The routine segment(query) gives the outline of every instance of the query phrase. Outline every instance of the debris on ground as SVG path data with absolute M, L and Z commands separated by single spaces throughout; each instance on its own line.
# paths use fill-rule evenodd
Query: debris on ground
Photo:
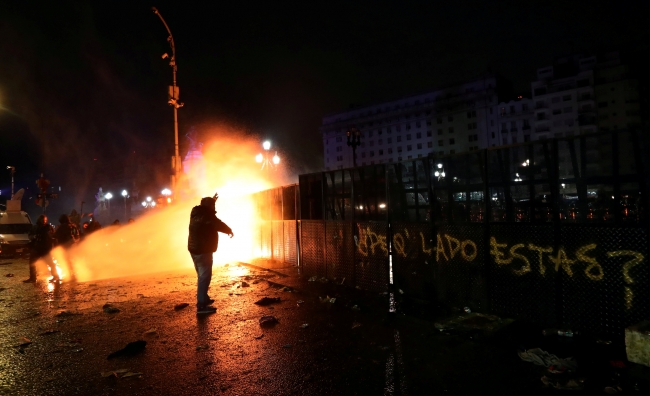
M 304 303 L 304 301 L 302 300 L 298 300 L 297 303 L 299 305 Z
M 278 323 L 278 321 L 276 317 L 269 315 L 265 316 L 262 316 L 259 320 L 259 322 L 260 326 L 265 327 L 269 327 L 273 326 Z
M 577 362 L 571 357 L 563 359 L 539 348 L 534 348 L 527 350 L 518 352 L 519 357 L 523 360 L 542 366 L 547 367 L 553 366 L 556 371 L 560 371 L 564 368 L 568 370 L 575 370 L 577 367 Z
M 305 323 L 300 326 L 300 327 L 304 329 L 308 327 L 310 325 L 306 323 Z
M 152 335 L 157 333 L 157 330 L 155 328 L 151 328 L 153 329 L 147 330 L 148 331 L 144 332 L 144 335 Z
M 116 357 L 127 356 L 132 356 L 143 351 L 148 343 L 142 340 L 132 342 L 128 343 L 125 347 L 108 355 L 107 359 L 111 359 Z
M 250 286 L 249 283 L 245 282 L 247 281 L 242 281 L 241 283 L 241 287 L 248 287 Z
M 279 297 L 272 298 L 270 297 L 266 297 L 266 296 L 261 299 L 255 302 L 254 304 L 262 306 L 266 306 L 272 304 L 281 302 L 281 298 Z
M 319 299 L 321 303 L 335 303 L 336 299 L 337 298 L 331 298 L 328 296 L 324 297 L 319 297 Z
M 49 335 L 61 332 L 58 330 L 48 330 L 40 334 L 43 335 Z
M 263 333 L 259 335 L 254 337 L 256 339 L 260 339 L 264 337 L 264 334 Z
M 293 290 L 289 287 L 286 286 L 282 288 L 281 291 L 286 292 L 290 292 Z
M 105 378 L 108 377 L 113 376 L 119 378 L 119 374 L 129 373 L 130 369 L 118 369 L 116 370 L 104 372 L 101 372 L 100 375 Z
M 189 304 L 187 303 L 180 303 L 174 306 L 174 310 L 178 310 L 177 311 L 185 308 L 189 306 Z
M 284 347 L 282 348 L 292 348 L 292 344 L 286 344 L 282 346 Z
M 353 322 L 352 327 L 350 328 L 354 329 L 362 326 L 361 325 L 359 322 Z
M 120 378 L 125 378 L 135 376 L 140 376 L 144 373 L 138 372 L 129 372 L 125 374 Z
M 474 330 L 493 331 L 498 329 L 512 322 L 512 319 L 502 319 L 497 316 L 478 313 L 472 313 L 453 317 L 435 323 L 435 328 L 442 332 L 451 330 L 462 331 Z
M 545 386 L 550 386 L 557 389 L 566 390 L 582 390 L 584 387 L 584 379 L 582 378 L 571 379 L 563 381 L 560 381 L 544 376 L 540 379 Z
M 103 307 L 103 311 L 106 313 L 112 314 L 115 313 L 119 313 L 120 311 L 121 310 L 113 306 L 109 303 L 105 303 Z
M 14 277 L 14 274 L 13 273 L 10 273 L 6 274 L 6 277 Z
M 198 351 L 201 350 L 205 350 L 209 349 L 209 345 L 207 344 L 202 344 L 204 345 L 200 345 L 196 347 L 197 352 Z
M 54 316 L 60 317 L 64 317 L 76 315 L 80 315 L 80 313 L 74 313 L 69 310 L 63 310 L 61 311 Z
M 350 308 L 353 310 L 358 311 L 361 309 L 357 306 L 359 305 L 354 305 Z

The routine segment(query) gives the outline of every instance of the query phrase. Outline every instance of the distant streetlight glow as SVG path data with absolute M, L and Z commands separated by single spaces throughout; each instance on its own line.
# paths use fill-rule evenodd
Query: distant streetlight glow
M 255 158 L 255 162 L 263 164 L 262 165 L 261 169 L 274 169 L 276 165 L 277 165 L 281 162 L 276 150 L 274 157 L 269 158 L 269 150 L 271 146 L 270 141 L 264 141 L 262 144 L 264 151 L 263 153 L 258 153 Z

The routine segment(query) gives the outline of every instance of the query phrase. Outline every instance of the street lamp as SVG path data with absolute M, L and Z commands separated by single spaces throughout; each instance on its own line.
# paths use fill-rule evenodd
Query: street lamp
M 437 166 L 438 169 L 434 172 L 434 176 L 438 178 L 438 180 L 445 178 L 446 174 L 445 173 L 444 168 L 442 163 L 438 163 Z
M 124 199 L 124 210 L 125 220 L 127 220 L 127 204 L 126 200 L 128 196 L 128 194 L 127 190 L 123 190 L 121 193 Z
M 145 200 L 141 203 L 144 208 L 152 208 L 156 206 L 156 202 L 149 196 L 147 196 Z
M 110 204 L 110 200 L 113 196 L 112 193 L 108 192 L 105 195 L 106 201 L 107 199 L 108 207 L 108 213 L 110 217 L 110 211 L 111 207 Z
M 255 159 L 257 163 L 261 163 L 262 165 L 261 169 L 274 169 L 280 162 L 280 158 L 276 151 L 274 156 L 269 160 L 269 151 L 272 144 L 268 140 L 263 142 L 262 146 L 264 150 L 264 154 L 260 153 L 256 155 Z
M 356 127 L 352 127 L 346 132 L 347 136 L 347 145 L 352 147 L 353 155 L 353 166 L 356 167 L 356 149 L 360 144 L 361 137 L 361 133 Z
M 172 68 L 173 74 L 173 85 L 169 87 L 168 96 L 168 104 L 172 106 L 174 111 L 174 157 L 172 157 L 172 177 L 171 179 L 172 187 L 176 192 L 177 188 L 177 184 L 181 171 L 181 159 L 179 154 L 178 131 L 178 115 L 177 110 L 185 104 L 179 101 L 179 87 L 177 86 L 176 79 L 177 68 L 175 50 L 175 45 L 173 37 L 169 28 L 163 17 L 159 12 L 156 7 L 152 7 L 152 11 L 158 16 L 164 25 L 169 35 L 168 39 L 167 39 L 170 45 L 172 54 L 169 63 Z M 164 59 L 170 56 L 166 53 L 161 56 Z
M 161 191 L 161 194 L 164 196 L 167 203 L 168 204 L 172 202 L 172 200 L 170 196 L 172 193 L 170 189 L 166 188 Z

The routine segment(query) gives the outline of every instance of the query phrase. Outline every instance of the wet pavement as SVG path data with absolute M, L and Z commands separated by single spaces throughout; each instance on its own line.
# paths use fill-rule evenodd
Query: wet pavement
M 548 394 L 556 391 L 540 382 L 541 376 L 552 376 L 546 369 L 521 360 L 516 351 L 538 346 L 565 353 L 581 353 L 594 367 L 581 375 L 587 379 L 583 388 L 602 391 L 609 381 L 625 382 L 627 389 L 643 389 L 647 367 L 635 366 L 638 376 L 608 380 L 617 373 L 607 367 L 608 362 L 624 360 L 618 344 L 596 351 L 591 343 L 579 344 L 574 340 L 557 340 L 542 336 L 538 327 L 517 323 L 504 324 L 498 331 L 487 332 L 480 329 L 436 328 L 434 321 L 388 312 L 390 295 L 346 289 L 329 282 L 311 282 L 298 276 L 297 269 L 289 267 L 270 271 L 237 263 L 215 267 L 210 292 L 217 314 L 197 316 L 194 308 L 196 276 L 193 269 L 79 283 L 64 282 L 56 288 L 43 280 L 31 285 L 21 282 L 29 276 L 26 259 L 0 260 L 0 394 L 23 395 L 333 395 L 398 395 L 518 393 Z M 110 354 L 137 340 L 146 341 L 146 348 L 134 354 L 107 359 Z M 275 316 L 277 324 L 262 328 L 259 321 L 264 316 Z M 281 299 L 265 307 L 254 303 L 264 297 Z M 120 312 L 107 313 L 106 303 Z

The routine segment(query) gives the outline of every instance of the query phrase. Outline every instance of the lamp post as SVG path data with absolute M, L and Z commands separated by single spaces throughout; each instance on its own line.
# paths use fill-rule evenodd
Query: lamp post
M 438 178 L 438 180 L 440 180 L 446 176 L 442 162 L 437 164 L 437 169 L 434 173 L 434 176 Z
M 127 190 L 123 190 L 121 193 L 124 199 L 124 208 L 125 222 L 127 219 L 127 204 L 126 199 L 127 201 L 128 194 Z
M 10 170 L 11 178 L 11 199 L 13 199 L 14 195 L 14 181 L 15 167 L 13 166 L 7 166 L 7 170 L 8 168 Z
M 346 132 L 347 136 L 347 145 L 352 147 L 353 157 L 353 166 L 355 167 L 357 166 L 356 161 L 356 148 L 360 145 L 361 137 L 361 133 L 356 127 L 352 127 Z
M 270 141 L 264 141 L 262 145 L 264 150 L 264 154 L 258 153 L 255 158 L 257 163 L 261 163 L 262 165 L 261 169 L 275 169 L 280 162 L 280 158 L 276 151 L 274 156 L 269 160 L 269 152 L 271 145 Z
M 172 195 L 172 191 L 170 189 L 166 188 L 162 190 L 161 193 L 165 198 L 165 202 L 168 204 L 169 204 L 173 201 L 172 200 L 170 196 Z
M 143 200 L 141 204 L 142 204 L 143 208 L 147 209 L 148 208 L 150 209 L 156 206 L 156 202 L 149 196 L 147 196 L 144 202 Z
M 168 96 L 168 104 L 172 106 L 174 111 L 174 155 L 172 158 L 172 173 L 171 182 L 173 190 L 177 191 L 177 183 L 180 176 L 181 168 L 181 159 L 179 153 L 178 130 L 178 115 L 177 110 L 185 104 L 179 101 L 179 87 L 177 86 L 176 79 L 177 68 L 175 50 L 175 45 L 173 37 L 169 28 L 163 17 L 159 12 L 156 7 L 152 7 L 152 11 L 158 16 L 164 25 L 169 35 L 168 40 L 172 51 L 169 64 L 172 68 L 173 74 L 173 84 L 169 87 Z M 170 56 L 166 53 L 161 56 L 164 59 Z
M 112 193 L 108 192 L 105 195 L 106 201 L 107 199 L 108 213 L 110 217 L 111 211 L 110 213 L 111 208 L 110 204 L 110 200 L 113 196 Z

